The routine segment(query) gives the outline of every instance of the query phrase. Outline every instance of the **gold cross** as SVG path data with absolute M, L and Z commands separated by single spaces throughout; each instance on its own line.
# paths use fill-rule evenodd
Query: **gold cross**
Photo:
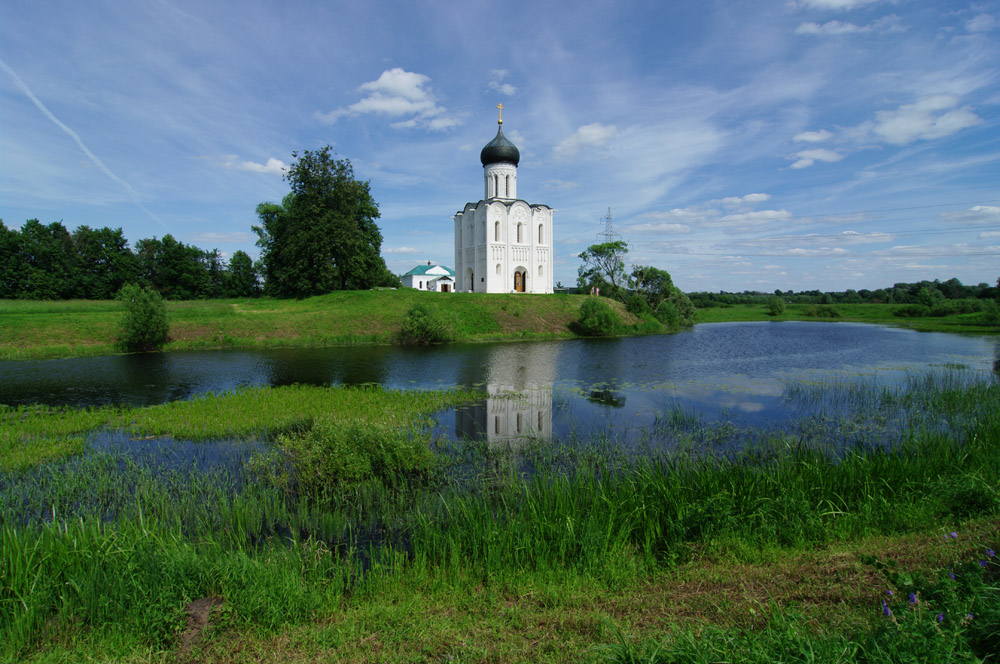
M 502 111 L 504 107 L 503 108 L 502 102 L 495 106 L 499 109 L 499 113 L 498 124 L 502 124 Z

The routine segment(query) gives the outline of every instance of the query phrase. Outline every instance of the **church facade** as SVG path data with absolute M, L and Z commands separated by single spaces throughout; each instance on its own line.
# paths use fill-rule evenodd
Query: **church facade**
M 501 114 L 497 136 L 481 150 L 481 161 L 484 171 L 484 198 L 476 203 L 467 203 L 463 210 L 454 215 L 455 279 L 457 291 L 495 293 L 523 292 L 528 293 L 553 293 L 553 219 L 555 210 L 546 205 L 530 204 L 517 197 L 517 171 L 519 152 L 516 146 L 503 135 Z

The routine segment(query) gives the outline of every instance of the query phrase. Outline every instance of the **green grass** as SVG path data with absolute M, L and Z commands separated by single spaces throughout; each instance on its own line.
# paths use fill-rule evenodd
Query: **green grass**
M 360 291 L 340 292 L 299 300 L 247 299 L 167 302 L 171 339 L 164 350 L 379 344 L 394 343 L 406 316 L 415 304 L 423 304 L 442 318 L 458 341 L 560 338 L 573 337 L 568 325 L 577 319 L 584 296 L 444 293 L 440 294 L 403 289 L 392 291 Z M 66 301 L 62 302 L 0 300 L 0 359 L 26 359 L 106 354 L 115 352 L 115 345 L 121 311 L 115 302 Z M 633 324 L 636 320 L 617 303 L 612 303 L 625 322 Z
M 987 313 L 956 314 L 940 317 L 908 318 L 895 317 L 894 312 L 904 305 L 876 304 L 838 304 L 826 305 L 788 304 L 783 313 L 775 316 L 769 315 L 767 305 L 763 303 L 755 305 L 736 305 L 696 309 L 696 323 L 775 321 L 861 322 L 909 328 L 922 331 L 954 332 L 958 333 L 995 334 L 1000 333 L 1000 322 L 989 320 Z
M 896 448 L 863 444 L 843 450 L 823 433 L 807 445 L 778 431 L 744 431 L 750 445 L 740 453 L 668 452 L 637 458 L 617 453 L 614 444 L 533 443 L 514 450 L 471 442 L 440 446 L 434 458 L 407 456 L 401 472 L 347 472 L 339 465 L 315 469 L 324 451 L 352 454 L 333 427 L 376 422 L 404 435 L 396 441 L 411 455 L 426 413 L 464 399 L 463 393 L 399 394 L 373 388 L 264 388 L 149 408 L 74 411 L 19 410 L 7 425 L 32 431 L 35 442 L 103 426 L 200 438 L 284 433 L 292 442 L 256 450 L 233 443 L 205 442 L 205 449 L 237 451 L 234 463 L 197 455 L 178 459 L 169 446 L 143 456 L 128 449 L 145 444 L 123 436 L 123 450 L 94 451 L 0 473 L 0 659 L 32 662 L 98 660 L 129 661 L 650 661 L 718 661 L 825 661 L 832 652 L 876 654 L 866 643 L 902 651 L 892 629 L 916 639 L 925 623 L 906 624 L 908 604 L 894 605 L 896 622 L 884 622 L 879 603 L 887 588 L 920 590 L 928 611 L 975 606 L 983 621 L 950 637 L 957 653 L 972 652 L 996 613 L 996 569 L 949 600 L 940 576 L 1000 547 L 1000 384 L 988 377 L 962 380 L 920 377 L 897 389 L 844 388 L 832 401 L 850 405 L 843 429 L 862 411 L 895 423 Z M 193 646 L 185 634 L 185 606 L 205 596 L 222 598 L 222 607 Z M 404 458 L 378 444 L 387 434 L 365 443 L 368 460 Z M 790 398 L 825 403 L 829 386 L 790 391 Z M 296 476 L 303 455 L 311 474 L 307 483 Z M 870 554 L 897 567 L 865 563 Z M 677 431 L 689 431 L 692 423 L 677 421 Z M 940 645 L 927 633 L 923 648 Z

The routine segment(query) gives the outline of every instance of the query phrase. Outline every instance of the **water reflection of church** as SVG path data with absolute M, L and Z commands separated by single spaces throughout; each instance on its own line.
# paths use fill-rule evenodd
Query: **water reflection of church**
M 499 344 L 491 349 L 485 361 L 485 386 L 486 397 L 484 401 L 456 412 L 455 433 L 457 437 L 475 440 L 484 440 L 491 444 L 514 444 L 529 438 L 548 440 L 552 439 L 553 387 L 558 346 L 554 343 Z

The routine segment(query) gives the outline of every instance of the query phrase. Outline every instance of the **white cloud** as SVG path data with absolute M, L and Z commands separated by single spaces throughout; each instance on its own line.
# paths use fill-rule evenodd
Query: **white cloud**
M 763 210 L 748 212 L 726 215 L 718 219 L 718 221 L 725 222 L 748 222 L 755 223 L 786 219 L 791 217 L 791 213 L 786 210 L 782 209 L 780 210 Z
M 826 149 L 817 148 L 798 152 L 795 156 L 799 159 L 790 166 L 794 169 L 800 169 L 808 167 L 812 165 L 817 161 L 830 162 L 836 162 L 841 160 L 845 156 L 841 153 Z
M 821 25 L 814 22 L 807 22 L 799 25 L 795 32 L 798 34 L 823 35 L 836 35 L 863 32 L 867 32 L 871 30 L 871 26 L 859 26 L 848 22 L 844 22 L 833 20 Z
M 504 95 L 510 96 L 517 92 L 517 88 L 511 84 L 503 82 L 509 73 L 507 69 L 500 69 L 498 70 L 491 70 L 490 74 L 491 78 L 488 84 L 488 88 L 499 92 Z
M 627 227 L 630 232 L 639 233 L 649 233 L 653 232 L 657 233 L 684 234 L 691 232 L 691 228 L 686 224 L 674 223 L 656 223 L 654 224 L 640 224 Z
M 245 243 L 253 241 L 255 237 L 253 234 L 245 232 L 231 232 L 227 233 L 207 232 L 189 236 L 189 241 L 197 245 L 230 244 Z
M 1000 231 L 989 231 L 980 233 L 978 237 L 981 239 L 994 238 L 1000 238 Z
M 793 140 L 805 142 L 822 142 L 830 139 L 833 135 L 832 133 L 826 130 L 820 130 L 818 131 L 812 131 L 802 132 L 794 136 Z
M 587 148 L 603 148 L 615 137 L 619 134 L 618 128 L 613 125 L 604 125 L 600 123 L 592 123 L 580 127 L 571 135 L 563 140 L 554 147 L 553 154 L 557 159 L 566 160 L 576 157 L 581 151 Z
M 267 162 L 263 164 L 251 161 L 238 161 L 238 155 L 225 155 L 223 158 L 223 164 L 226 168 L 231 169 L 258 173 L 282 175 L 288 166 L 281 160 L 274 158 L 269 158 Z
M 387 254 L 401 254 L 405 255 L 412 254 L 416 254 L 420 252 L 420 250 L 416 248 L 403 246 L 403 247 L 390 248 L 382 251 Z
M 437 131 L 448 129 L 461 123 L 457 117 L 449 115 L 446 109 L 438 104 L 434 95 L 427 85 L 431 79 L 423 74 L 408 72 L 399 67 L 383 71 L 377 80 L 365 83 L 358 88 L 360 92 L 369 93 L 367 97 L 347 107 L 336 109 L 327 113 L 315 113 L 315 117 L 325 124 L 333 124 L 342 117 L 366 114 L 383 115 L 392 117 L 405 116 L 413 116 L 408 119 L 396 122 L 391 125 L 395 128 L 424 128 Z
M 813 22 L 807 22 L 800 24 L 796 30 L 796 34 L 813 35 L 824 35 L 833 36 L 847 34 L 860 34 L 874 32 L 882 33 L 891 32 L 900 32 L 904 31 L 897 16 L 889 15 L 866 25 L 857 25 L 853 23 L 834 20 L 821 24 Z
M 936 216 L 939 219 L 952 222 L 966 224 L 1000 224 L 1000 206 L 976 205 L 967 210 L 942 213 Z
M 829 10 L 848 10 L 878 1 L 879 0 L 803 0 L 802 5 L 809 8 Z
M 581 184 L 579 182 L 558 180 L 547 180 L 542 183 L 543 188 L 550 191 L 566 191 L 578 188 Z
M 905 145 L 919 139 L 928 140 L 949 136 L 963 129 L 981 124 L 983 120 L 967 108 L 956 108 L 959 99 L 953 95 L 933 95 L 922 98 L 913 104 L 901 105 L 897 111 L 877 111 L 876 121 L 872 131 L 887 142 L 896 145 Z
M 987 32 L 997 27 L 998 23 L 996 18 L 992 15 L 983 13 L 985 14 L 980 14 L 966 22 L 966 29 L 970 32 Z
M 750 205 L 767 201 L 772 197 L 768 194 L 760 193 L 753 193 L 738 197 L 726 197 L 718 201 L 724 206 L 729 207 L 735 207 L 749 204 Z

